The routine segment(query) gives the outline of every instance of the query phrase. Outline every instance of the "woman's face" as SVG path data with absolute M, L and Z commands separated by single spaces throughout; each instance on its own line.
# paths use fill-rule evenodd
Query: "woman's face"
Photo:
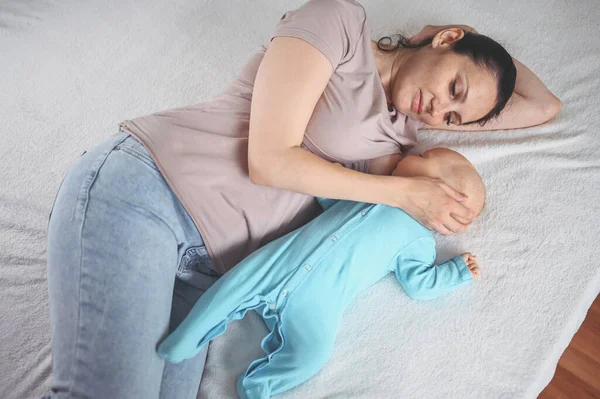
M 459 33 L 454 36 L 452 32 L 445 37 L 441 31 L 433 40 L 432 44 L 422 48 L 412 54 L 399 68 L 393 85 L 392 102 L 397 110 L 413 119 L 421 121 L 430 126 L 434 126 L 447 123 L 449 118 L 451 124 L 458 125 L 478 120 L 488 114 L 495 105 L 497 93 L 497 80 L 486 68 L 480 67 L 473 63 L 469 57 L 453 53 L 449 48 Z

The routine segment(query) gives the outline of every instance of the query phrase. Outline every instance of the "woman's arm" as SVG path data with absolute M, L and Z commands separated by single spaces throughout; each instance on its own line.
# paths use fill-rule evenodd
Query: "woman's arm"
M 513 58 L 517 73 L 514 91 L 506 106 L 497 119 L 490 120 L 483 127 L 478 124 L 466 125 L 449 125 L 443 124 L 435 126 L 424 125 L 424 129 L 430 128 L 443 130 L 476 131 L 523 128 L 538 125 L 546 122 L 553 118 L 560 110 L 562 106 L 561 101 L 549 91 L 540 79 L 528 68 L 517 60 Z M 417 35 L 410 40 L 416 43 L 429 35 L 433 36 L 439 31 L 453 25 L 443 26 L 434 26 L 428 25 Z M 473 28 L 465 25 L 456 25 L 466 31 L 477 33 Z
M 249 174 L 252 181 L 257 184 L 285 189 L 313 196 L 373 203 L 380 203 L 401 208 L 424 225 L 445 234 L 464 231 L 466 227 L 453 216 L 472 220 L 475 214 L 459 203 L 465 197 L 437 179 L 421 178 L 406 178 L 372 175 L 358 172 L 324 160 L 301 147 L 305 129 L 319 98 L 322 94 L 333 71 L 332 65 L 324 55 L 312 45 L 298 38 L 288 37 L 275 37 L 271 42 L 257 72 L 252 96 L 248 153 Z

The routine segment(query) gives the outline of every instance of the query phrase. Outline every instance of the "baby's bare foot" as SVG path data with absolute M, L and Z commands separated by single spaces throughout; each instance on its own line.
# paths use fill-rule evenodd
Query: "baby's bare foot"
M 461 256 L 465 262 L 471 273 L 473 279 L 474 278 L 475 279 L 480 277 L 481 275 L 481 271 L 477 261 L 477 257 L 469 252 L 461 254 Z

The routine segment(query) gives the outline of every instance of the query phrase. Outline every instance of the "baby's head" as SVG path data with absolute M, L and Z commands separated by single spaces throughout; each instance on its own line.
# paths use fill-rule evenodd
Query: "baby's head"
M 479 215 L 484 207 L 485 201 L 485 187 L 479 174 L 472 164 L 462 155 L 449 149 L 443 148 L 435 148 L 424 152 L 420 155 L 416 156 L 409 155 L 402 159 L 397 165 L 391 175 L 408 177 L 423 176 L 442 179 L 446 184 L 454 189 L 467 195 L 468 199 L 462 204 Z

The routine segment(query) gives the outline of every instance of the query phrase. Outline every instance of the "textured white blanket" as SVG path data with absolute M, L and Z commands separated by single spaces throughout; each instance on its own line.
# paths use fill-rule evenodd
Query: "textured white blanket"
M 560 355 L 582 321 L 600 286 L 600 246 L 595 242 L 600 233 L 600 95 L 600 41 L 596 38 L 600 9 L 596 0 L 563 1 L 555 0 L 462 0 L 408 1 L 361 0 L 367 11 L 373 38 L 401 31 L 415 34 L 424 24 L 466 23 L 504 43 L 515 57 L 530 67 L 564 102 L 563 112 L 551 123 L 526 130 L 468 134 L 433 132 L 421 133 L 422 147 L 445 146 L 456 149 L 471 159 L 481 171 L 490 192 L 486 212 L 465 235 L 439 240 L 440 259 L 467 249 L 479 255 L 484 277 L 474 285 L 437 301 L 421 303 L 410 300 L 392 278 L 383 280 L 357 298 L 347 312 L 332 360 L 316 377 L 281 397 L 329 398 L 534 398 L 550 379 Z M 283 12 L 298 7 L 303 1 L 170 0 L 118 1 L 1 0 L 0 5 L 0 383 L 0 398 L 39 397 L 49 386 L 51 371 L 45 259 L 47 214 L 62 177 L 83 151 L 115 133 L 121 120 L 172 107 L 198 103 L 218 92 L 270 35 Z M 200 392 L 202 398 L 233 398 L 234 380 L 259 352 L 259 341 L 264 330 L 258 319 L 248 316 L 212 344 Z

